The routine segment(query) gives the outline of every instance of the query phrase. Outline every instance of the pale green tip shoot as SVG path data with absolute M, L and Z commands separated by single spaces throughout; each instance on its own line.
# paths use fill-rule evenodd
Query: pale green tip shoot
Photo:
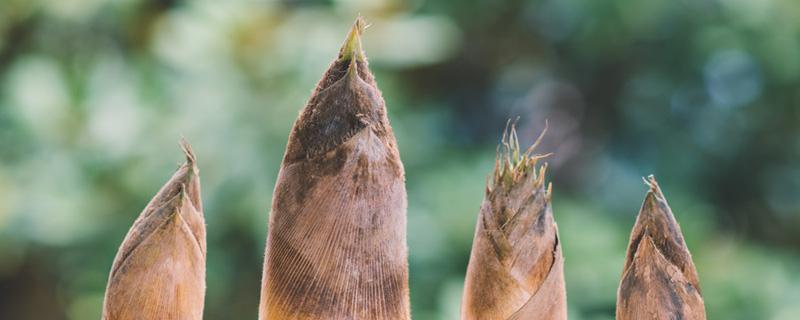
M 368 26 L 363 17 L 359 15 L 356 19 L 351 29 L 340 50 L 339 61 L 345 61 L 349 60 L 354 61 L 365 61 L 365 57 L 363 51 L 361 43 L 361 35 Z

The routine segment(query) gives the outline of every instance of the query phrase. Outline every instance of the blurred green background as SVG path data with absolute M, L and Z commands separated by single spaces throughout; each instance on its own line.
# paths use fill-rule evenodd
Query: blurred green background
M 549 119 L 550 129 L 539 151 L 556 153 L 548 159 L 554 192 L 554 213 L 560 229 L 565 257 L 570 319 L 613 319 L 616 292 L 630 228 L 647 189 L 640 177 L 655 173 L 682 227 L 698 268 L 709 319 L 800 319 L 800 24 L 800 2 L 793 0 L 610 0 L 472 1 L 392 0 L 285 1 L 3 0 L 0 4 L 0 319 L 98 319 L 111 260 L 134 218 L 183 159 L 176 143 L 182 134 L 192 143 L 199 158 L 208 230 L 207 319 L 256 319 L 268 211 L 273 187 L 291 125 L 359 12 L 373 25 L 365 33 L 364 46 L 387 103 L 407 173 L 411 292 L 414 319 L 456 319 L 475 220 L 505 120 L 518 116 L 522 142 L 531 143 Z

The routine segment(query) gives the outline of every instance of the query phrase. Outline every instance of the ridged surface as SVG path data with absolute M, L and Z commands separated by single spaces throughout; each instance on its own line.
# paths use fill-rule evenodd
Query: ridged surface
M 553 220 L 550 189 L 545 189 L 544 179 L 546 166 L 537 168 L 537 160 L 543 156 L 530 156 L 533 147 L 524 153 L 520 152 L 514 128 L 503 138 L 503 150 L 498 153 L 493 179 L 489 184 L 479 215 L 466 279 L 462 308 L 462 319 L 566 319 L 566 294 L 563 275 L 563 263 L 556 224 Z
M 706 319 L 703 299 L 701 295 L 697 273 L 679 227 L 654 177 L 650 176 L 646 182 L 650 187 L 632 231 L 622 278 L 618 292 L 617 309 L 617 319 L 622 320 L 652 319 L 661 320 L 683 319 L 688 320 L 701 320 Z
M 103 319 L 112 320 L 141 319 L 202 319 L 204 302 L 206 242 L 205 229 L 200 193 L 199 177 L 194 155 L 188 145 L 184 141 L 183 146 L 187 160 L 153 198 L 133 224 L 116 255 L 110 274 L 103 307 Z
M 270 218 L 261 294 L 260 319 L 409 319 L 408 281 L 406 235 L 406 196 L 403 170 L 392 131 L 387 118 L 384 102 L 367 67 L 367 62 L 360 47 L 360 33 L 365 26 L 359 18 L 345 42 L 338 58 L 326 72 L 294 126 L 276 185 Z

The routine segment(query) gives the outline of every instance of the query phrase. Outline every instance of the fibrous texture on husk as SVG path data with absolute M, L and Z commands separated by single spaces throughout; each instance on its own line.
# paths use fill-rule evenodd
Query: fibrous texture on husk
M 536 156 L 531 154 L 538 141 L 524 153 L 520 151 L 516 133 L 513 127 L 504 135 L 491 180 L 488 184 L 477 222 L 471 255 L 466 277 L 461 319 L 566 319 L 566 295 L 563 273 L 563 261 L 557 228 L 554 222 L 551 205 L 551 188 L 545 186 L 546 165 L 537 166 L 538 161 L 545 156 Z
M 406 196 L 403 170 L 393 133 L 386 116 L 385 103 L 368 68 L 367 61 L 361 48 L 360 35 L 366 26 L 360 17 L 355 23 L 336 59 L 325 73 L 293 127 L 276 185 L 271 211 L 263 274 L 260 310 L 260 319 L 409 319 L 409 313 L 406 235 Z
M 200 191 L 199 173 L 194 155 L 189 145 L 182 141 L 182 146 L 187 160 L 152 199 L 133 224 L 118 251 L 112 266 L 105 295 L 103 310 L 103 319 L 110 320 L 144 319 L 184 319 L 189 320 L 202 319 L 205 289 L 206 238 Z
M 654 177 L 651 175 L 645 182 L 651 187 L 647 194 L 632 231 L 618 294 L 616 315 L 618 320 L 635 320 L 642 319 L 669 320 L 673 319 L 696 320 L 706 319 L 704 304 L 700 291 L 697 273 L 679 226 Z

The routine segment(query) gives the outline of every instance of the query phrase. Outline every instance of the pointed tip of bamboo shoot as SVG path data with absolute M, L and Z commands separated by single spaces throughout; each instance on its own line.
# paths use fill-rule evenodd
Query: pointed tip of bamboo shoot
M 368 24 L 359 16 L 354 23 L 335 60 L 327 70 L 318 84 L 296 122 L 289 140 L 287 152 L 284 158 L 289 161 L 298 161 L 305 159 L 318 157 L 335 149 L 364 129 L 369 129 L 385 142 L 387 148 L 395 149 L 394 143 L 389 141 L 391 127 L 386 116 L 386 105 L 375 80 L 369 69 L 368 62 L 361 46 L 361 34 Z
M 196 162 L 196 157 L 194 153 L 191 145 L 185 137 L 181 137 L 179 141 L 179 145 L 184 154 L 186 158 L 187 163 L 194 165 Z
M 650 175 L 644 180 L 649 189 L 632 230 L 625 264 L 623 268 L 623 276 L 619 287 L 617 311 L 619 320 L 636 319 L 636 315 L 647 314 L 685 314 L 687 319 L 705 319 L 697 272 L 679 226 L 654 176 Z M 665 296 L 674 297 L 665 302 L 655 296 Z
M 191 145 L 185 137 L 181 137 L 179 141 L 179 146 L 184 155 L 186 161 L 184 165 L 188 168 L 186 179 L 191 180 L 193 176 L 199 175 L 199 170 L 197 164 L 197 159 L 195 154 Z
M 679 225 L 672 212 L 660 187 L 654 176 L 650 174 L 645 181 L 649 188 L 632 232 L 627 265 L 631 262 L 638 249 L 638 243 L 643 236 L 647 235 L 651 238 L 658 251 L 685 273 L 688 279 L 697 285 L 696 271 Z
M 651 174 L 646 177 L 647 178 L 643 177 L 642 178 L 645 184 L 649 187 L 648 196 L 651 195 L 665 202 L 664 197 L 664 196 L 654 175 L 652 174 Z
M 356 61 L 354 60 L 364 61 L 365 57 L 361 42 L 361 36 L 363 32 L 368 26 L 364 18 L 359 14 L 356 19 L 351 28 L 340 50 L 338 61 Z
M 542 159 L 549 157 L 553 153 L 541 154 L 534 154 L 535 150 L 548 130 L 547 124 L 533 144 L 524 151 L 520 148 L 518 135 L 516 129 L 516 120 L 509 119 L 503 132 L 500 144 L 498 145 L 492 184 L 488 191 L 494 190 L 497 186 L 501 186 L 507 189 L 523 178 L 530 178 L 540 185 L 544 183 L 543 177 L 547 166 L 546 162 L 540 166 L 537 173 L 537 163 Z
M 520 147 L 516 129 L 516 122 L 509 120 L 504 131 L 498 148 L 494 171 L 488 184 L 487 191 L 479 216 L 465 283 L 462 310 L 462 319 L 516 319 L 535 318 L 562 319 L 566 317 L 566 303 L 561 250 L 557 228 L 553 218 L 551 205 L 552 187 L 544 182 L 548 163 L 539 165 L 538 161 L 549 155 L 537 155 L 533 154 L 545 131 L 540 136 L 533 145 L 524 151 Z

